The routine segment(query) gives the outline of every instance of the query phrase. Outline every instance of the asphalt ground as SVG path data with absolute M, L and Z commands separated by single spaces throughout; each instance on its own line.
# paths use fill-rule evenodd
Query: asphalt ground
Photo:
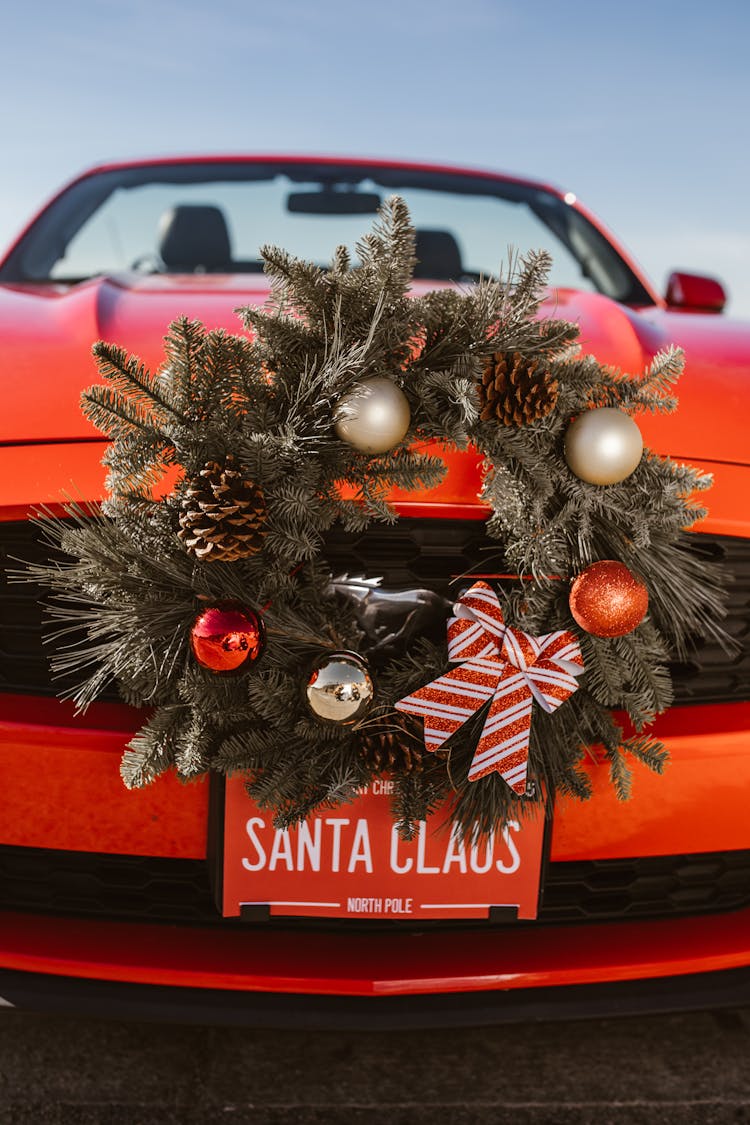
M 658 1122 L 662 1125 L 687 1125 L 750 1122 L 750 1010 L 729 1012 L 509 1026 L 478 1030 L 360 1033 L 272 1031 L 130 1023 L 0 1011 L 0 1121 L 5 1125 L 63 1123 L 115 1125 L 194 1125 L 249 1122 L 273 1125 L 359 1125 L 386 1122 L 390 1125 L 467 1125 L 512 1122 L 516 1125 L 619 1125 Z

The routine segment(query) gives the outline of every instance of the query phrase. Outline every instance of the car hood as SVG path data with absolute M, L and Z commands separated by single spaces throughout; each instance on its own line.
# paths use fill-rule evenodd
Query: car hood
M 98 278 L 78 285 L 17 285 L 0 287 L 0 366 L 6 406 L 0 417 L 0 442 L 73 440 L 93 437 L 96 433 L 80 411 L 80 392 L 99 378 L 91 350 L 97 339 L 120 344 L 154 369 L 163 362 L 163 338 L 171 321 L 180 316 L 199 319 L 210 328 L 223 327 L 235 332 L 242 326 L 234 310 L 241 305 L 261 303 L 267 298 L 268 286 L 265 277 L 179 277 L 127 275 Z
M 5 404 L 0 416 L 0 443 L 89 440 L 97 435 L 79 410 L 80 392 L 98 377 L 90 348 L 98 338 L 120 344 L 155 369 L 163 359 L 162 340 L 170 321 L 181 315 L 199 319 L 207 326 L 239 331 L 238 306 L 264 303 L 270 287 L 264 275 L 183 277 L 124 275 L 100 278 L 77 285 L 19 285 L 0 287 L 0 367 Z M 559 289 L 551 295 L 543 311 L 579 323 L 583 347 L 603 362 L 631 372 L 644 369 L 657 351 L 671 343 L 684 347 L 688 364 L 679 385 L 680 408 L 674 417 L 643 419 L 644 436 L 651 447 L 678 457 L 749 464 L 750 396 L 747 383 L 750 372 L 750 325 L 716 316 L 673 313 L 655 308 L 635 312 L 599 295 Z M 416 292 L 431 287 L 426 283 L 415 283 Z

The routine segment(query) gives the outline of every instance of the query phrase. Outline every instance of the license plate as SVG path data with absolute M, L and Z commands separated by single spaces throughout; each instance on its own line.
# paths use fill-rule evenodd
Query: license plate
M 241 777 L 235 776 L 214 789 L 214 842 L 217 903 L 224 916 L 260 919 L 279 916 L 393 919 L 422 921 L 453 918 L 532 919 L 537 916 L 545 842 L 545 816 L 513 821 L 495 836 L 476 843 L 463 842 L 443 812 L 420 824 L 413 841 L 400 841 L 388 811 L 393 782 L 377 779 L 351 804 L 316 814 L 293 830 L 274 830 L 271 813 L 258 809 L 248 797 Z

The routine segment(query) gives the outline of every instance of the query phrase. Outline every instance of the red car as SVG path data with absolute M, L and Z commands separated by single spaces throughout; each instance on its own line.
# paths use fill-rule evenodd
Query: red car
M 470 917 L 409 918 L 406 905 L 429 878 L 433 904 L 445 903 L 450 888 L 424 852 L 397 859 L 409 881 L 388 917 L 372 917 L 366 893 L 350 898 L 349 917 L 294 917 L 263 909 L 223 918 L 216 905 L 214 786 L 182 786 L 169 774 L 142 791 L 126 792 L 117 771 L 122 748 L 142 718 L 112 696 L 79 715 L 57 699 L 42 641 L 42 616 L 37 591 L 0 579 L 0 769 L 4 809 L 0 838 L 0 1005 L 261 1023 L 495 1022 L 503 1019 L 749 1002 L 750 998 L 750 835 L 745 808 L 750 776 L 750 662 L 745 648 L 730 656 L 706 643 L 684 664 L 672 666 L 678 703 L 657 725 L 672 759 L 664 779 L 639 771 L 630 802 L 615 800 L 604 764 L 589 764 L 594 796 L 589 802 L 558 802 L 534 892 L 540 891 L 535 920 L 511 919 L 497 909 Z M 507 248 L 549 248 L 555 261 L 547 310 L 580 324 L 584 347 L 606 364 L 640 372 L 660 349 L 675 342 L 687 353 L 677 416 L 643 423 L 647 445 L 714 474 L 708 517 L 697 530 L 701 552 L 731 575 L 729 632 L 743 644 L 750 625 L 749 422 L 750 327 L 721 317 L 726 294 L 713 279 L 674 273 L 662 298 L 609 233 L 573 197 L 544 184 L 483 172 L 377 161 L 257 156 L 162 160 L 101 166 L 75 180 L 37 215 L 0 262 L 0 349 L 6 407 L 0 416 L 0 561 L 40 558 L 44 549 L 28 517 L 35 505 L 60 506 L 66 495 L 95 502 L 103 495 L 102 440 L 79 412 L 79 395 L 95 376 L 89 349 L 97 338 L 117 342 L 157 367 L 168 323 L 181 314 L 237 332 L 236 306 L 264 302 L 269 290 L 256 247 L 269 241 L 324 264 L 336 243 L 352 243 L 369 227 L 376 204 L 394 191 L 406 200 L 417 230 L 417 287 L 466 283 L 497 271 Z M 331 544 L 331 562 L 339 573 L 393 575 L 394 584 L 440 590 L 462 560 L 481 547 L 485 510 L 478 504 L 479 459 L 453 453 L 445 483 L 419 500 L 400 498 L 398 527 Z M 305 875 L 309 900 L 330 894 L 329 876 Z M 256 829 L 254 859 L 269 850 Z M 267 878 L 254 906 L 268 904 Z

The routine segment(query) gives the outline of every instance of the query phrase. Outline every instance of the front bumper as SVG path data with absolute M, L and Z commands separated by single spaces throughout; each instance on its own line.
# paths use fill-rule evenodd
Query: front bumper
M 431 1027 L 480 1027 L 506 1023 L 637 1015 L 739 1007 L 750 1005 L 750 968 L 710 973 L 612 983 L 547 988 L 485 991 L 388 997 L 336 997 L 305 994 L 245 993 L 219 989 L 169 988 L 153 985 L 135 985 L 40 974 L 0 971 L 0 1008 L 111 1018 L 288 1029 L 391 1030 Z
M 750 908 L 719 915 L 656 921 L 559 926 L 512 926 L 503 929 L 462 931 L 434 929 L 415 932 L 352 932 L 344 927 L 320 932 L 270 929 L 224 930 L 214 928 L 123 923 L 4 913 L 0 938 L 0 966 L 7 970 L 113 982 L 237 992 L 377 997 L 539 989 L 675 977 L 750 968 L 750 912 Z
M 329 1009 L 369 1026 L 379 1011 L 426 1013 L 433 1004 L 449 1018 L 476 1024 L 548 1011 L 547 990 L 559 992 L 559 1011 L 616 1011 L 627 1011 L 627 996 L 652 996 L 648 1004 L 687 1006 L 740 1002 L 729 981 L 750 970 L 750 907 L 699 916 L 557 925 L 535 924 L 483 929 L 361 932 L 345 925 L 323 930 L 245 928 L 116 921 L 4 911 L 0 915 L 0 969 L 12 983 L 6 999 L 52 1008 L 68 1002 L 84 1010 L 104 995 L 132 1013 L 144 997 L 144 1012 L 164 1008 L 165 988 L 174 996 L 174 1017 L 191 1010 L 242 1022 L 285 1021 L 284 1012 L 305 1008 L 314 1023 Z M 4 795 L 3 842 L 16 846 L 202 859 L 206 853 L 207 785 L 181 786 L 167 776 L 143 792 L 127 793 L 121 785 L 116 767 L 134 717 L 126 708 L 97 705 L 82 719 L 75 719 L 55 700 L 0 697 L 0 782 Z M 591 762 L 595 799 L 556 808 L 551 859 L 558 861 L 746 849 L 750 843 L 745 796 L 750 785 L 750 705 L 677 708 L 665 718 L 662 731 L 673 758 L 665 778 L 638 772 L 634 800 L 620 805 L 612 798 L 604 767 Z M 692 986 L 708 974 L 716 974 L 716 987 Z

